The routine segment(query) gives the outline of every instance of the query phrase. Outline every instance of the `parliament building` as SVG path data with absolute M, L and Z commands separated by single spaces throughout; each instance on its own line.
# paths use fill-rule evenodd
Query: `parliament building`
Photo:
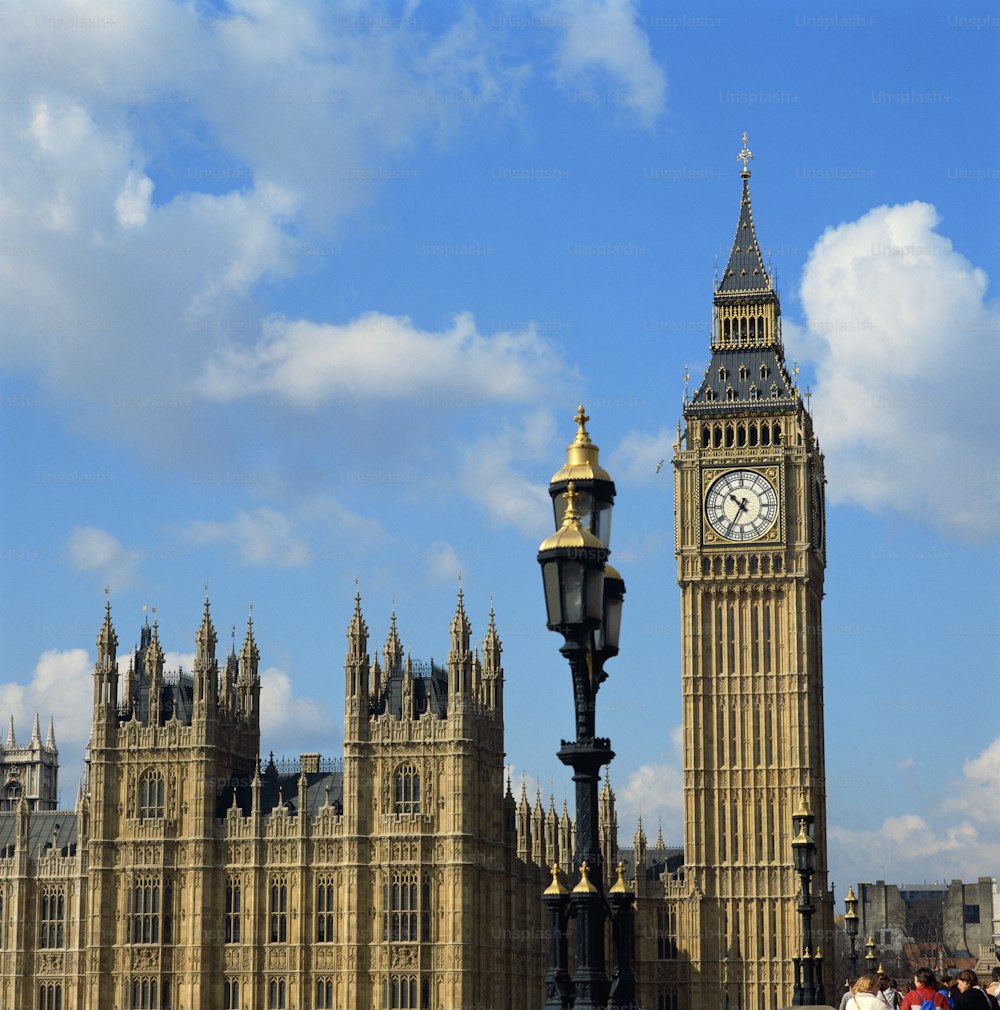
M 393 612 L 380 658 L 372 647 L 359 596 L 347 626 L 343 755 L 261 760 L 259 654 L 250 620 L 241 649 L 221 658 L 207 598 L 190 673 L 165 670 L 158 625 L 143 624 L 132 653 L 121 657 L 109 601 L 97 639 L 91 734 L 83 782 L 73 810 L 55 810 L 57 753 L 52 726 L 43 745 L 37 722 L 30 745 L 0 747 L 0 1007 L 16 1010 L 284 1010 L 397 1008 L 541 1010 L 549 954 L 542 891 L 579 882 L 570 813 L 513 791 L 504 776 L 502 645 L 491 609 L 483 642 L 475 647 L 460 590 L 445 665 L 419 664 L 403 653 Z M 792 1003 L 792 958 L 801 956 L 800 880 L 792 865 L 792 815 L 807 809 L 815 822 L 814 929 L 817 946 L 833 937 L 832 895 L 827 886 L 821 628 L 825 543 L 823 456 L 782 347 L 779 298 L 762 258 L 752 221 L 745 137 L 740 210 L 732 253 L 715 287 L 710 365 L 685 404 L 674 450 L 676 559 L 681 602 L 684 852 L 649 844 L 641 824 L 630 848 L 618 848 L 614 794 L 606 781 L 598 805 L 602 862 L 609 874 L 622 862 L 636 900 L 635 963 L 640 1005 L 648 1010 L 776 1010 Z M 598 459 L 581 411 L 570 458 Z M 822 974 L 822 951 L 809 951 Z

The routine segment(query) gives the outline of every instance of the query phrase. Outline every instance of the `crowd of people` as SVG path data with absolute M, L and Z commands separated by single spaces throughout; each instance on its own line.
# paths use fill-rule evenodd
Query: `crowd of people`
M 920 968 L 915 973 L 912 987 L 905 995 L 897 988 L 896 981 L 885 973 L 866 973 L 859 976 L 853 985 L 845 992 L 840 1004 L 840 1010 L 1000 1010 L 1000 967 L 993 969 L 991 985 L 982 987 L 976 973 L 969 968 L 939 982 L 931 968 Z

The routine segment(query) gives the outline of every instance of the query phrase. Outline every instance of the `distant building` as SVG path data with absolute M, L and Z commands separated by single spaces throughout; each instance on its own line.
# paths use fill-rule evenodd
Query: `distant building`
M 43 744 L 41 740 L 39 718 L 36 713 L 31 739 L 28 744 L 19 746 L 16 742 L 14 720 L 11 715 L 6 742 L 0 745 L 0 811 L 13 811 L 23 796 L 30 810 L 56 810 L 57 802 L 58 750 L 55 743 L 54 725 L 50 717 L 47 738 Z
M 883 966 L 905 978 L 921 965 L 928 965 L 940 973 L 970 967 L 985 975 L 998 964 L 997 944 L 1000 939 L 1000 896 L 996 877 L 983 876 L 972 884 L 953 879 L 950 883 L 913 884 L 859 883 L 857 887 L 859 926 L 858 946 L 862 948 L 868 937 L 874 938 L 877 955 Z

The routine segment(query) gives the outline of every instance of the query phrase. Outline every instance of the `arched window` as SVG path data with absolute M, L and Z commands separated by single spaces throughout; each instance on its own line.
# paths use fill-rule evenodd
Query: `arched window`
M 431 938 L 431 894 L 430 877 L 425 873 L 421 879 L 415 871 L 393 872 L 385 882 L 383 889 L 383 940 L 389 942 L 429 942 Z
M 335 938 L 335 885 L 329 877 L 321 876 L 317 884 L 316 913 L 317 926 L 316 933 L 316 943 L 332 943 Z
M 130 983 L 126 982 L 125 997 L 126 1010 L 160 1010 L 159 993 L 157 979 L 145 978 L 133 978 Z M 165 995 L 164 1006 L 168 1003 Z
M 136 879 L 127 892 L 126 927 L 126 942 L 135 945 L 156 944 L 160 942 L 161 910 L 161 892 L 159 880 L 150 876 L 144 876 Z
M 153 769 L 144 773 L 139 781 L 138 814 L 140 819 L 162 818 L 164 814 L 164 799 L 165 795 L 164 780 L 161 773 Z
M 287 881 L 285 876 L 272 876 L 269 891 L 268 907 L 269 917 L 269 943 L 287 943 Z
M 43 948 L 64 948 L 65 898 L 62 887 L 45 887 L 39 897 L 39 911 L 38 915 L 39 931 L 38 947 Z
M 7 784 L 4 790 L 2 801 L 0 801 L 0 810 L 9 811 L 14 811 L 20 799 L 22 790 L 19 781 L 13 780 Z
M 229 877 L 226 884 L 225 911 L 225 943 L 239 943 L 241 930 L 241 883 L 238 878 Z
M 316 992 L 315 1007 L 319 1010 L 331 1010 L 335 1007 L 334 992 L 334 981 L 330 978 L 319 978 L 316 983 Z
M 39 1010 L 62 1010 L 62 983 L 47 982 L 40 985 L 38 993 L 38 1004 Z
M 224 1010 L 239 1010 L 241 990 L 239 981 L 232 979 L 226 979 L 224 983 Z
M 286 1004 L 286 984 L 285 979 L 271 978 L 269 982 L 268 995 L 268 1010 L 285 1010 Z
M 394 776 L 394 813 L 399 814 L 416 814 L 420 812 L 420 776 L 414 765 L 407 763 L 398 767 Z

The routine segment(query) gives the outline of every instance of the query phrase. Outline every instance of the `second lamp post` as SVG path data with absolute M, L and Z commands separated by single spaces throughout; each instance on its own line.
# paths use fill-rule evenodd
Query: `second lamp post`
M 546 1010 L 583 1010 L 634 1005 L 635 995 L 630 960 L 632 903 L 620 878 L 611 904 L 604 895 L 604 870 L 598 831 L 598 789 L 600 769 L 614 758 L 609 739 L 596 737 L 596 694 L 605 677 L 604 662 L 617 654 L 625 585 L 619 574 L 608 563 L 611 512 L 615 493 L 613 481 L 598 463 L 598 451 L 586 430 L 587 417 L 581 405 L 576 417 L 578 432 L 568 449 L 566 465 L 554 475 L 550 487 L 557 531 L 540 545 L 538 559 L 542 572 L 548 627 L 565 637 L 560 651 L 569 662 L 574 694 L 576 740 L 563 742 L 557 757 L 572 769 L 576 790 L 576 849 L 573 862 L 580 879 L 571 892 L 559 884 L 557 867 L 545 898 L 552 922 L 564 935 L 570 918 L 575 919 L 575 966 L 571 984 L 566 967 L 566 942 L 552 944 L 552 963 L 546 978 Z M 615 934 L 616 978 L 610 984 L 604 967 L 605 924 L 612 915 L 617 919 Z

